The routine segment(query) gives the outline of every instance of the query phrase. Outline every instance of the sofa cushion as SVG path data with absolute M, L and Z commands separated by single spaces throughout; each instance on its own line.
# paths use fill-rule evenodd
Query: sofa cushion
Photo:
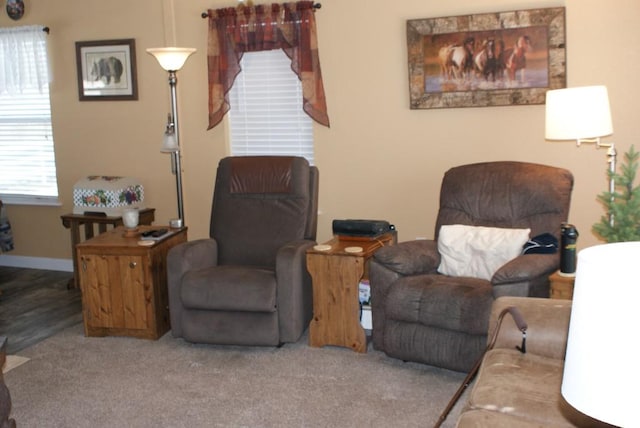
M 441 261 L 437 271 L 443 274 L 454 276 L 465 276 L 490 280 L 495 272 L 502 266 L 522 253 L 523 246 L 529 238 L 530 229 L 517 229 L 475 226 L 456 224 L 442 226 L 439 233 L 438 242 L 438 251 L 441 256 Z
M 458 419 L 456 426 L 458 428 L 540 428 L 543 427 L 539 422 L 511 415 L 505 414 L 500 412 L 474 409 L 462 413 Z M 565 423 L 558 425 L 552 424 L 544 425 L 544 428 L 554 428 L 567 427 Z
M 467 407 L 471 409 L 487 410 L 535 422 L 542 426 L 574 426 L 563 417 L 560 390 L 563 370 L 563 361 L 536 355 L 531 353 L 523 354 L 516 350 L 499 348 L 487 352 L 484 358 L 468 402 Z
M 187 272 L 184 276 L 181 289 L 181 300 L 185 308 L 194 309 L 230 311 L 274 312 L 276 308 L 276 280 L 274 272 L 268 269 L 258 268 L 249 268 L 245 266 L 231 266 L 227 265 Z
M 417 323 L 428 326 L 470 334 L 485 335 L 488 329 L 488 316 L 493 301 L 491 284 L 487 281 L 480 279 L 463 277 L 459 278 L 433 274 L 420 275 L 403 277 L 394 283 L 388 294 L 385 309 L 388 318 L 409 323 Z

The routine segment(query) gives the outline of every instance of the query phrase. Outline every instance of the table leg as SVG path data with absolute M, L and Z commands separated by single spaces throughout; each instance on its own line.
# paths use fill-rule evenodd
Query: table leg
M 90 238 L 94 237 L 94 229 L 93 222 L 86 222 L 84 223 L 85 235 L 85 240 L 92 239 Z
M 68 284 L 68 288 L 80 288 L 79 277 L 77 273 L 79 272 L 78 268 L 77 253 L 76 246 L 80 241 L 80 236 L 79 223 L 74 221 L 70 223 L 71 239 L 72 252 L 73 266 L 74 275 Z

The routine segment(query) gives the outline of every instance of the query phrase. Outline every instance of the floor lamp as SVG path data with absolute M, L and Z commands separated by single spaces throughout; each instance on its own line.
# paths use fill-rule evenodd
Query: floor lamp
M 607 88 L 603 86 L 587 86 L 546 91 L 546 120 L 545 139 L 550 140 L 568 140 L 575 141 L 578 147 L 583 143 L 590 143 L 595 144 L 596 148 L 606 148 L 610 174 L 616 173 L 616 158 L 617 154 L 614 143 L 604 143 L 600 139 L 613 133 L 612 123 Z M 609 179 L 609 191 L 612 195 L 615 190 L 615 183 L 612 175 Z M 609 222 L 613 226 L 614 221 L 613 214 L 609 211 Z
M 177 203 L 178 216 L 180 225 L 184 227 L 184 216 L 182 182 L 181 157 L 180 152 L 179 126 L 177 106 L 177 81 L 176 72 L 180 70 L 190 55 L 194 53 L 197 49 L 191 48 L 165 47 L 167 48 L 152 48 L 145 50 L 156 58 L 162 68 L 169 72 L 169 78 L 171 107 L 165 132 L 161 151 L 172 154 L 172 171 L 176 177 Z

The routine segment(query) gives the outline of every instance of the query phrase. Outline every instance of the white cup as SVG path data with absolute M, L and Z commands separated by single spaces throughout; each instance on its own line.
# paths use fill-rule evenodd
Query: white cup
M 137 227 L 139 222 L 139 210 L 136 208 L 124 208 L 122 216 L 124 226 L 129 229 L 133 229 Z

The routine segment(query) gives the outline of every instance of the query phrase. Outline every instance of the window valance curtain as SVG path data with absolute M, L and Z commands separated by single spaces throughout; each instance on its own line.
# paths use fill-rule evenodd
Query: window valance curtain
M 46 35 L 42 26 L 21 26 L 17 27 L 0 28 L 0 93 L 17 94 L 26 89 L 37 89 L 41 91 L 50 82 L 47 64 L 41 58 L 47 58 Z
M 244 53 L 265 50 L 282 49 L 291 60 L 291 67 L 302 82 L 303 106 L 304 111 L 317 122 L 328 127 L 329 122 L 319 60 L 316 25 L 312 0 L 279 4 L 248 6 L 241 5 L 236 8 L 226 8 L 208 11 L 209 19 L 208 44 L 209 114 L 209 130 L 217 125 L 229 109 L 228 93 L 241 69 L 239 64 Z

